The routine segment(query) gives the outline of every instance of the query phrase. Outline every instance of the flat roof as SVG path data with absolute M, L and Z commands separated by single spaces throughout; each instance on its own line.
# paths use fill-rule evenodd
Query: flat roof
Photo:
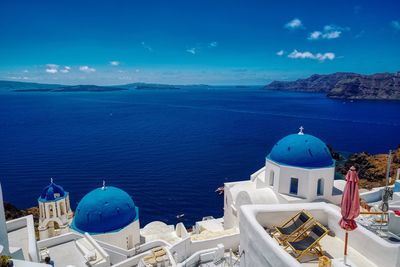
M 324 255 L 331 259 L 336 259 L 343 258 L 344 248 L 344 242 L 338 238 L 327 235 L 321 239 L 320 244 L 324 251 Z M 379 267 L 373 263 L 369 260 L 363 255 L 356 250 L 351 247 L 351 237 L 349 241 L 348 254 L 348 259 L 357 266 L 368 267 Z M 311 255 L 305 255 L 300 262 L 303 266 L 312 267 L 318 266 L 319 257 Z M 274 239 L 277 245 L 279 246 L 278 242 Z
M 29 248 L 28 233 L 28 229 L 26 226 L 21 228 L 8 232 L 9 246 L 11 247 L 15 247 L 22 248 L 24 257 L 25 259 L 29 259 L 28 246 Z
M 51 259 L 54 261 L 56 267 L 65 267 L 69 265 L 71 265 L 75 267 L 88 267 L 85 263 L 86 261 L 82 254 L 78 249 L 75 243 L 75 241 L 70 241 L 65 243 L 50 247 L 46 247 L 48 248 Z

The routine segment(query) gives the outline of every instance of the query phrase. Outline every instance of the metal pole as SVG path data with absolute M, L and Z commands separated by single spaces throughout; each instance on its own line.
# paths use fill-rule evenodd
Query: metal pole
M 345 240 L 344 255 L 344 264 L 347 265 L 347 254 L 348 238 L 348 231 L 346 230 L 345 236 Z
M 386 186 L 383 194 L 382 195 L 382 203 L 383 203 L 382 207 L 384 210 L 382 211 L 387 212 L 388 210 L 388 205 L 389 207 L 388 200 L 388 196 L 384 196 L 388 194 L 388 188 L 390 176 L 390 168 L 392 152 L 393 151 L 389 150 L 387 166 L 386 179 Z M 380 226 L 379 229 L 381 235 L 382 233 L 383 215 L 382 213 L 381 218 Z M 385 202 L 386 200 L 387 202 L 387 203 Z
M 387 165 L 386 180 L 386 187 L 388 187 L 390 175 L 390 168 L 391 160 L 392 152 L 393 151 L 389 150 L 388 161 Z

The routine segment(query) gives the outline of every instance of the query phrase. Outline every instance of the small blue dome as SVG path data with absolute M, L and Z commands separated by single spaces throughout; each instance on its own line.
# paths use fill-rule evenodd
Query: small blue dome
M 291 134 L 281 139 L 275 144 L 267 158 L 279 164 L 281 164 L 305 168 L 315 168 L 330 167 L 334 165 L 334 161 L 331 156 L 330 152 L 325 143 L 318 138 L 314 136 L 306 134 Z
M 135 205 L 131 197 L 124 191 L 118 188 L 111 186 L 103 188 L 97 188 L 85 195 L 79 203 L 76 209 L 74 218 L 71 227 L 80 233 L 87 232 L 93 234 L 112 232 L 120 230 L 138 219 L 138 209 Z
M 42 202 L 52 201 L 60 199 L 65 197 L 65 196 L 69 193 L 64 191 L 63 187 L 62 187 L 58 185 L 53 182 L 52 181 L 49 185 L 44 188 L 39 198 L 39 201 Z

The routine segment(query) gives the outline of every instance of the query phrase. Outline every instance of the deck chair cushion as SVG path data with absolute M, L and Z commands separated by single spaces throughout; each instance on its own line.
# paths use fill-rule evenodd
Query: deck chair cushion
M 307 237 L 301 240 L 292 242 L 289 241 L 290 245 L 295 249 L 299 251 L 303 251 L 307 249 L 317 240 L 327 232 L 323 229 L 317 224 L 313 226 L 310 232 Z
M 310 218 L 308 215 L 303 212 L 301 212 L 299 216 L 297 218 L 293 223 L 286 227 L 276 227 L 278 231 L 282 233 L 283 234 L 287 235 L 291 234 L 295 231 L 301 226 L 309 220 Z

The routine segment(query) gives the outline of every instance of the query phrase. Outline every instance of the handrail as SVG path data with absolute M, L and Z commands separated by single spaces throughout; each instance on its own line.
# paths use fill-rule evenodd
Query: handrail
M 360 215 L 386 215 L 389 213 L 387 212 L 360 212 Z

